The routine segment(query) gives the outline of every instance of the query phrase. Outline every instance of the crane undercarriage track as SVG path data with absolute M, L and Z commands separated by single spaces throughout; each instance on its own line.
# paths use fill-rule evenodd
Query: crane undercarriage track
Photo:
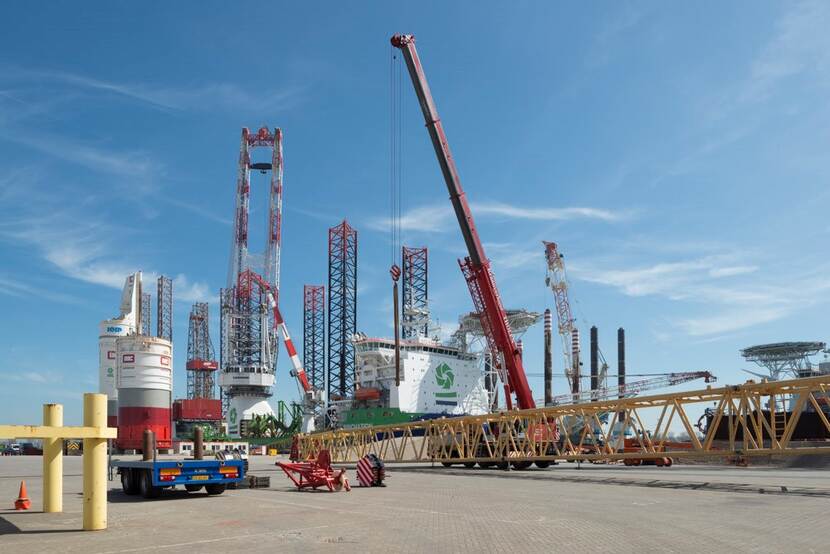
M 755 383 L 651 396 L 601 401 L 476 416 L 448 417 L 404 424 L 322 432 L 297 436 L 300 458 L 313 458 L 322 450 L 328 450 L 334 462 L 355 462 L 367 454 L 377 454 L 385 463 L 432 462 L 488 466 L 511 463 L 518 468 L 535 462 L 541 466 L 554 461 L 578 461 L 670 464 L 673 458 L 747 458 L 755 456 L 830 455 L 830 441 L 806 447 L 791 439 L 801 416 L 806 411 L 813 412 L 824 427 L 826 436 L 830 436 L 830 422 L 824 409 L 830 404 L 830 374 L 816 377 L 784 381 Z M 708 426 L 704 433 L 688 412 L 698 413 L 707 408 Z M 684 428 L 690 439 L 687 443 L 671 442 L 670 431 Z M 792 399 L 792 410 L 783 417 L 774 410 L 785 399 Z

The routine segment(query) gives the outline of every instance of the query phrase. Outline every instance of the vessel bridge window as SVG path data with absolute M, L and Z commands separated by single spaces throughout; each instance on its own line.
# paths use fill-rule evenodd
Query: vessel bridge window
M 457 349 L 449 347 L 401 344 L 401 351 L 421 352 L 434 353 L 448 356 L 465 358 L 471 360 L 475 359 L 475 355 L 461 352 Z M 357 344 L 357 350 L 363 352 L 382 349 L 394 350 L 394 343 L 389 342 L 372 341 Z

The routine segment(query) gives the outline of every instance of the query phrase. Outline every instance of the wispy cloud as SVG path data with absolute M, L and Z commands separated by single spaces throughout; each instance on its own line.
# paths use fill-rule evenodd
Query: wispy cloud
M 101 219 L 94 213 L 94 207 L 62 204 L 59 199 L 33 192 L 25 174 L 16 174 L 14 191 L 0 197 L 0 212 L 5 216 L 0 222 L 0 240 L 18 248 L 26 249 L 59 273 L 76 280 L 117 289 L 122 288 L 127 275 L 143 268 L 148 278 L 154 278 L 155 272 L 140 265 L 144 255 L 135 249 L 123 248 L 134 231 L 122 223 L 116 226 Z M 0 292 L 7 294 L 40 296 L 66 302 L 74 301 L 73 297 L 43 291 L 10 276 L 0 276 Z M 186 301 L 207 300 L 211 298 L 208 285 L 201 282 L 192 282 L 184 275 L 178 275 L 174 282 L 178 298 Z M 19 196 L 25 193 L 25 203 Z M 116 244 L 111 237 L 118 237 Z
M 767 99 L 774 91 L 777 85 L 787 79 L 809 71 L 820 77 L 819 83 L 826 86 L 830 84 L 830 6 L 827 2 L 811 0 L 792 4 L 784 4 L 787 10 L 777 23 L 776 34 L 752 63 L 748 79 L 740 97 L 740 101 L 755 101 Z
M 712 277 L 728 277 L 752 273 L 758 271 L 758 266 L 753 265 L 749 266 L 737 266 L 717 267 L 709 269 L 709 275 Z
M 57 302 L 74 304 L 79 302 L 79 299 L 67 294 L 52 291 L 47 288 L 35 286 L 28 282 L 7 277 L 0 275 L 0 294 L 4 294 L 17 297 L 33 297 L 42 298 Z
M 621 268 L 587 262 L 573 261 L 568 265 L 571 278 L 613 287 L 629 297 L 659 296 L 684 305 L 686 312 L 705 311 L 704 315 L 677 316 L 669 319 L 670 323 L 680 331 L 692 336 L 710 336 L 739 330 L 784 318 L 816 303 L 823 293 L 830 289 L 830 283 L 814 272 L 801 272 L 795 277 L 786 280 L 787 286 L 757 278 L 742 279 L 760 270 L 757 265 L 735 264 L 735 255 L 714 255 L 694 259 L 657 263 L 635 267 Z M 680 304 L 675 304 L 676 313 L 684 311 Z
M 544 221 L 565 221 L 579 219 L 597 220 L 607 222 L 614 222 L 627 218 L 629 215 L 604 209 L 586 207 L 548 208 L 536 208 L 515 206 L 504 203 L 494 202 L 490 203 L 474 203 L 473 208 L 476 214 L 486 215 L 501 216 L 518 219 Z
M 138 151 L 121 151 L 100 146 L 74 141 L 40 132 L 35 136 L 27 134 L 0 132 L 0 138 L 23 145 L 56 158 L 79 165 L 98 172 L 145 181 L 156 178 L 163 172 L 163 166 L 146 153 Z
M 209 286 L 203 282 L 191 282 L 184 274 L 178 274 L 173 280 L 173 287 L 175 298 L 182 301 L 189 302 L 214 302 L 218 301 L 217 295 L 211 293 Z
M 606 18 L 598 24 L 593 46 L 589 50 L 587 59 L 588 65 L 599 65 L 607 62 L 614 54 L 620 50 L 619 43 L 624 37 L 638 27 L 648 14 L 642 7 L 635 7 L 630 4 L 615 4 L 619 11 L 613 14 L 610 9 Z
M 616 222 L 629 218 L 631 214 L 590 207 L 577 207 L 555 208 L 517 206 L 501 202 L 471 203 L 471 209 L 476 216 L 496 218 L 508 218 L 518 220 L 543 221 L 567 221 L 580 219 L 607 222 Z M 455 222 L 454 212 L 449 204 L 434 204 L 416 207 L 402 214 L 400 222 L 402 231 L 432 233 L 444 232 L 454 228 Z M 369 227 L 374 230 L 389 231 L 390 219 L 386 217 L 369 220 Z
M 521 245 L 512 243 L 494 243 L 490 242 L 483 244 L 490 260 L 497 269 L 511 270 L 522 269 L 535 265 L 541 269 L 544 264 L 544 256 L 541 244 L 534 241 L 530 241 L 534 244 L 539 244 L 539 248 L 529 249 L 526 244 Z
M 302 97 L 305 87 L 301 85 L 288 85 L 278 89 L 263 87 L 243 87 L 235 83 L 191 83 L 174 86 L 150 83 L 129 83 L 112 81 L 64 71 L 37 70 L 8 66 L 4 69 L 0 84 L 22 86 L 29 82 L 40 83 L 45 82 L 62 85 L 71 89 L 113 95 L 139 102 L 152 108 L 167 111 L 206 111 L 219 109 L 236 111 L 243 110 L 257 113 L 264 111 L 272 112 L 285 110 L 296 104 Z
M 164 196 L 162 200 L 178 208 L 184 209 L 206 219 L 228 226 L 232 226 L 232 221 L 230 218 L 224 217 L 202 206 L 195 204 L 192 202 L 185 202 Z

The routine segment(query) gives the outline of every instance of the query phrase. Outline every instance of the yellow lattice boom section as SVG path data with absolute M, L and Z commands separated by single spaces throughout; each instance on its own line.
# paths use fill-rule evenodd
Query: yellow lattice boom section
M 830 435 L 830 422 L 822 407 L 830 404 L 830 374 L 816 377 L 783 381 L 754 383 L 651 396 L 601 401 L 476 416 L 442 418 L 409 423 L 298 435 L 298 449 L 301 459 L 314 458 L 320 450 L 328 449 L 334 462 L 354 462 L 372 452 L 386 462 L 480 462 L 581 460 L 592 461 L 619 461 L 627 459 L 688 458 L 820 454 L 830 454 L 830 443 L 806 444 L 791 438 L 804 411 L 812 411 Z M 707 407 L 709 424 L 703 432 L 689 415 L 690 409 L 698 412 Z M 682 445 L 669 439 L 672 424 L 684 430 L 691 440 Z M 775 412 L 785 399 L 793 401 L 791 412 Z M 646 421 L 654 422 L 650 429 Z

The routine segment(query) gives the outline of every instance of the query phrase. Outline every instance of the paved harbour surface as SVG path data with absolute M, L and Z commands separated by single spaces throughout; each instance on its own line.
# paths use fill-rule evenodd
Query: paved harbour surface
M 119 481 L 110 482 L 108 531 L 81 532 L 82 494 L 81 457 L 66 457 L 64 472 L 64 514 L 41 514 L 41 459 L 37 457 L 2 457 L 0 465 L 0 552 L 120 553 L 135 552 L 502 552 L 826 552 L 830 541 L 830 527 L 826 523 L 830 502 L 830 471 L 822 469 L 736 468 L 696 465 L 665 468 L 562 464 L 546 470 L 509 471 L 419 466 L 388 466 L 388 487 L 365 489 L 355 486 L 350 493 L 297 492 L 269 456 L 251 458 L 252 474 L 271 477 L 271 488 L 230 490 L 216 497 L 179 490 L 165 492 L 159 500 L 148 500 L 122 494 Z M 21 478 L 26 480 L 33 508 L 27 513 L 12 510 Z M 357 484 L 353 470 L 348 471 L 352 484 Z

